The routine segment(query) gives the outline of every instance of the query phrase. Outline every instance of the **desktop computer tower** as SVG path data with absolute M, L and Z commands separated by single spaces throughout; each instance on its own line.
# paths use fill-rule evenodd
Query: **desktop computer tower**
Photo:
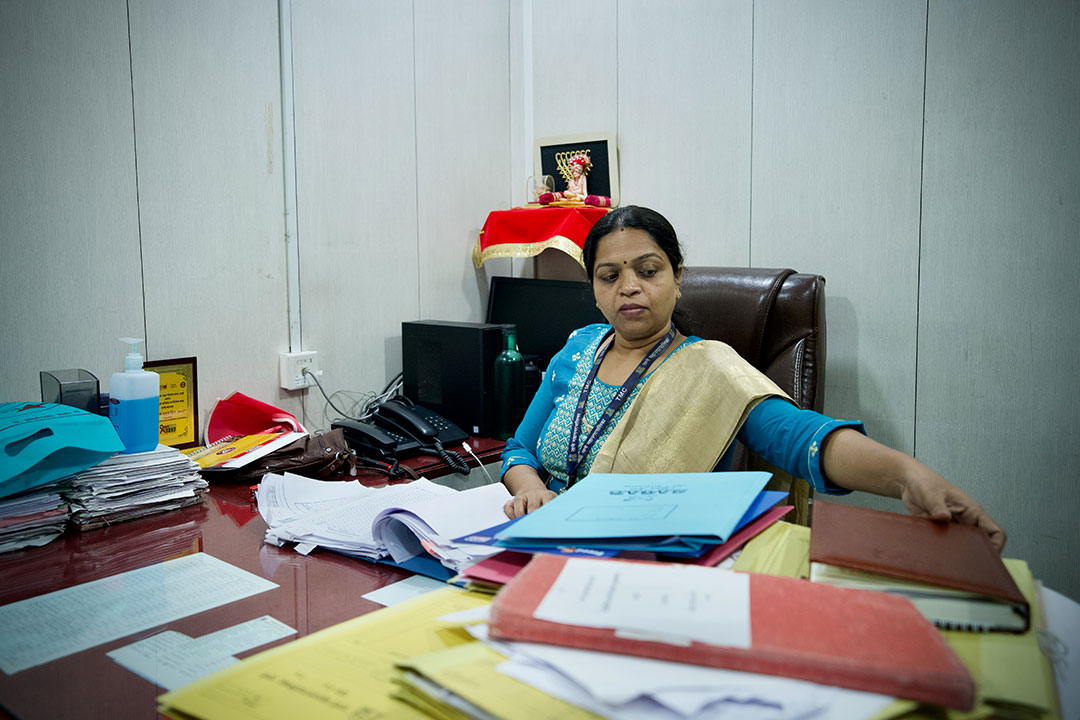
M 493 378 L 494 363 L 503 346 L 503 326 L 498 324 L 423 320 L 402 324 L 403 394 L 411 400 L 440 414 L 470 434 L 485 436 L 494 433 Z

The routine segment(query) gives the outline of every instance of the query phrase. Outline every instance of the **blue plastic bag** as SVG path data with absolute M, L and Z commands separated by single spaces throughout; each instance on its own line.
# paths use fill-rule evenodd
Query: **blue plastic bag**
M 74 474 L 96 465 L 125 448 L 108 418 L 65 405 L 50 403 L 0 402 L 0 498 L 23 492 Z

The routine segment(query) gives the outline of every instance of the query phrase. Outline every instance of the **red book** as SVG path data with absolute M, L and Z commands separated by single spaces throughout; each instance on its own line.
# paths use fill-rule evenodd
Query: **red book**
M 960 709 L 971 709 L 975 699 L 975 684 L 969 672 L 933 625 L 905 598 L 882 593 L 834 587 L 791 578 L 749 574 L 750 646 L 745 648 L 692 642 L 687 646 L 616 634 L 615 628 L 597 628 L 538 619 L 533 615 L 564 567 L 568 558 L 551 555 L 538 555 L 496 596 L 491 608 L 490 630 L 492 637 L 503 640 L 535 642 L 781 676 L 883 694 Z M 578 559 L 583 562 L 632 564 L 628 561 Z

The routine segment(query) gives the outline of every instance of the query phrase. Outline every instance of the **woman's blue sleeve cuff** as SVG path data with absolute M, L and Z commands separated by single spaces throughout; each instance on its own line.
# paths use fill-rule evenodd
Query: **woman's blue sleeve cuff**
M 811 483 L 815 490 L 822 493 L 836 495 L 849 494 L 851 490 L 835 485 L 826 477 L 821 464 L 823 443 L 826 437 L 834 431 L 843 428 L 852 428 L 865 435 L 865 429 L 863 423 L 858 421 L 838 420 L 821 416 L 827 421 L 818 428 L 813 434 L 806 450 L 807 481 Z
M 508 469 L 516 465 L 527 465 L 535 469 L 539 472 L 542 470 L 542 466 L 533 453 L 524 448 L 515 438 L 511 437 L 508 441 L 501 455 L 502 463 L 500 474 L 500 481 Z
M 795 477 L 805 478 L 817 491 L 828 494 L 845 494 L 851 491 L 834 484 L 827 479 L 821 465 L 822 449 L 826 437 L 837 429 L 849 427 L 865 434 L 863 424 L 857 421 L 837 420 L 813 411 L 800 409 L 781 397 L 770 397 L 758 403 L 750 413 L 738 434 L 739 440 L 765 460 Z

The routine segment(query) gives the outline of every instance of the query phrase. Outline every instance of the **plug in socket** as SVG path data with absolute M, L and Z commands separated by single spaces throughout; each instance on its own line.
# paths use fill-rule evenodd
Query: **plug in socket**
M 315 384 L 314 380 L 309 375 L 304 373 L 305 368 L 311 375 L 320 375 L 317 351 L 303 351 L 302 352 L 280 353 L 279 367 L 280 385 L 285 390 L 296 390 L 306 388 Z

